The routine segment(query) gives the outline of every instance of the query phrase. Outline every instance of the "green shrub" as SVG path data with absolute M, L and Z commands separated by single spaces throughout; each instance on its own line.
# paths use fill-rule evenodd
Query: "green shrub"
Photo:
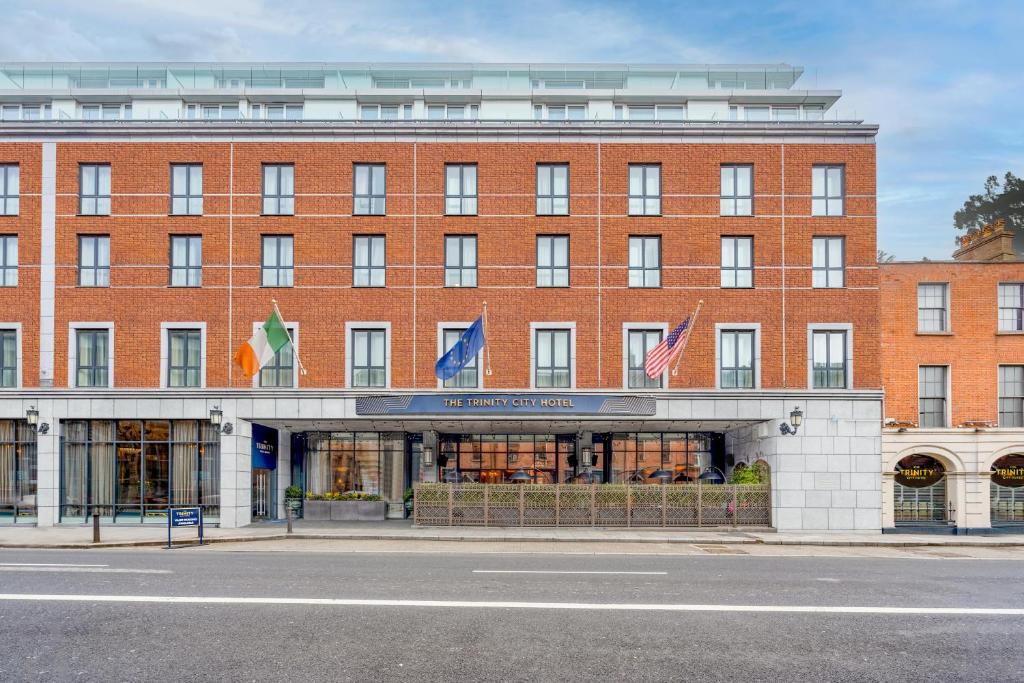
M 379 495 L 355 491 L 350 491 L 346 492 L 328 492 L 321 494 L 316 494 L 312 492 L 307 492 L 305 499 L 315 501 L 378 501 L 383 500 Z
M 284 495 L 285 499 L 301 499 L 303 496 L 302 488 L 297 485 L 292 485 L 285 488 Z
M 733 469 L 729 476 L 728 483 L 740 485 L 759 485 L 768 483 L 767 473 L 763 467 L 755 465 L 738 468 Z

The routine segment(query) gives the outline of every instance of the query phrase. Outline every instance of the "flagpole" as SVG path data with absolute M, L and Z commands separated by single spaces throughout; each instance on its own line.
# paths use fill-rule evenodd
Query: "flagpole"
M 703 299 L 701 299 L 691 318 L 689 328 L 685 339 L 677 357 L 672 372 L 672 376 L 674 377 L 678 375 L 678 366 L 685 351 L 686 347 L 694 329 L 698 315 L 704 303 Z
M 299 366 L 301 375 L 306 376 L 307 372 L 300 358 L 295 344 L 279 309 L 276 299 L 272 299 L 273 308 L 279 319 L 285 331 L 292 348 L 293 353 Z
M 484 347 L 486 364 L 485 375 L 487 376 L 491 376 L 492 372 L 490 360 L 489 345 L 487 342 L 487 330 L 488 326 L 487 315 L 487 304 L 485 300 L 483 303 L 483 321 Z

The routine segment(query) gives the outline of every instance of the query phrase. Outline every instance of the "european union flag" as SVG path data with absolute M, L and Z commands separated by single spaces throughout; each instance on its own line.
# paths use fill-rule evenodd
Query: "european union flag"
M 443 355 L 438 360 L 435 366 L 435 375 L 442 380 L 447 380 L 453 377 L 472 361 L 484 346 L 485 341 L 482 316 L 480 317 L 466 330 L 455 344 Z

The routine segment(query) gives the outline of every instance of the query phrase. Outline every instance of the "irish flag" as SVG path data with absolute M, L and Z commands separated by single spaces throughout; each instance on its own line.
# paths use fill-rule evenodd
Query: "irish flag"
M 267 321 L 259 328 L 251 338 L 235 352 L 234 361 L 240 366 L 247 377 L 252 377 L 263 367 L 271 361 L 276 353 L 290 341 L 287 332 L 275 309 L 271 314 Z

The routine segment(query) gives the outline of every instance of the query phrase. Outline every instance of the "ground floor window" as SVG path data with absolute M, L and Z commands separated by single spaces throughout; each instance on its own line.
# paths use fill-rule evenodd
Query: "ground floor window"
M 219 432 L 210 422 L 196 420 L 164 421 L 117 420 L 90 420 L 61 422 L 60 518 L 64 522 L 84 521 L 96 511 L 106 521 L 133 523 L 146 522 L 165 522 L 169 505 L 202 505 L 207 521 L 219 519 L 220 469 Z
M 34 523 L 37 519 L 37 442 L 35 429 L 23 420 L 0 420 L 0 524 L 15 523 Z
M 896 467 L 894 486 L 894 519 L 896 524 L 946 522 L 948 518 L 946 487 L 947 483 L 945 469 L 939 461 L 927 455 L 911 455 L 900 460 Z
M 512 476 L 522 471 L 535 483 L 562 483 L 574 474 L 575 435 L 487 434 L 482 435 L 442 435 L 439 444 L 438 465 L 441 471 L 441 481 L 447 482 L 502 483 L 513 481 Z
M 379 495 L 387 500 L 400 499 L 403 490 L 404 472 L 405 435 L 401 433 L 353 432 L 312 432 L 306 434 L 305 455 L 305 490 L 316 494 L 357 491 Z
M 991 516 L 991 523 L 995 526 L 1010 524 L 1024 524 L 1024 454 L 1011 454 L 998 459 L 992 466 L 990 490 Z
M 611 460 L 608 467 L 610 483 L 660 483 L 660 479 L 651 478 L 658 470 L 671 472 L 671 481 L 675 483 L 695 482 L 703 471 L 712 464 L 712 449 L 710 435 L 705 433 L 613 433 L 597 452 L 599 468 L 603 460 Z

